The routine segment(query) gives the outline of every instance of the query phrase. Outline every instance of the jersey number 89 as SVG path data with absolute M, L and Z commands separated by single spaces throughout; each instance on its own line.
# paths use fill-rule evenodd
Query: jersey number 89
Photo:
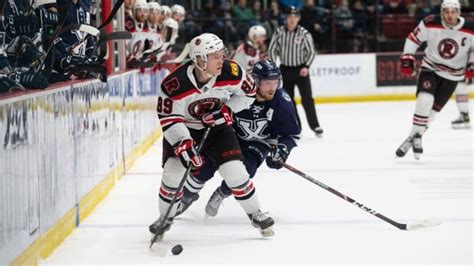
M 158 97 L 157 112 L 160 113 L 170 114 L 172 111 L 173 102 L 169 98 L 165 98 L 163 99 L 162 97 Z

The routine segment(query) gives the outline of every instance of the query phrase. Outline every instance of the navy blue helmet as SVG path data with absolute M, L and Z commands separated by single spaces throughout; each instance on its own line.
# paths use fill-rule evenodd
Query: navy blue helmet
M 261 81 L 261 80 L 272 79 L 281 81 L 282 77 L 281 72 L 279 68 L 273 61 L 266 60 L 262 60 L 255 63 L 252 70 L 252 76 L 258 87 Z

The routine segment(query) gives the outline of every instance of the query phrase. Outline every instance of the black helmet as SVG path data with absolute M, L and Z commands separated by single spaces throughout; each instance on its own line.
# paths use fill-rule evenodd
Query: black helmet
M 300 13 L 300 9 L 299 11 L 295 6 L 291 6 L 287 8 L 285 12 L 285 15 L 298 15 L 299 17 Z
M 281 81 L 282 77 L 280 70 L 276 64 L 274 62 L 266 60 L 261 60 L 254 64 L 252 71 L 252 76 L 258 87 L 262 80 L 272 79 Z

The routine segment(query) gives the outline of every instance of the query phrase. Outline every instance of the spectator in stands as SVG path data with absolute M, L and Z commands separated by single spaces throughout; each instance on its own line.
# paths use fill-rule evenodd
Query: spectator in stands
M 305 5 L 301 12 L 301 17 L 300 24 L 308 30 L 311 34 L 316 44 L 317 51 L 323 50 L 327 50 L 329 47 L 328 41 L 330 40 L 330 22 L 327 15 L 330 15 L 331 10 L 321 5 L 315 6 L 315 0 L 306 0 Z M 317 1 L 321 4 L 322 1 Z
M 267 31 L 268 36 L 272 36 L 275 31 L 281 26 L 283 25 L 284 21 L 284 17 L 282 13 L 281 14 L 280 6 L 278 2 L 278 0 L 271 0 L 269 8 L 266 11 L 265 18 L 265 22 L 261 24 L 264 26 Z
M 383 14 L 393 16 L 391 15 L 404 14 L 408 14 L 408 10 L 403 0 L 384 0 Z
M 238 0 L 238 4 L 233 6 L 232 9 L 232 13 L 233 17 L 237 20 L 236 24 L 238 31 L 239 39 L 244 39 L 253 20 L 254 21 L 255 20 L 255 16 L 253 15 L 252 10 L 248 7 L 247 6 L 247 0 Z
M 217 10 L 212 1 L 208 1 L 204 3 L 204 7 L 200 13 L 200 17 L 202 20 L 201 24 L 204 31 L 209 33 L 213 33 L 219 36 L 222 36 L 224 31 L 223 26 L 216 23 L 217 20 L 218 22 Z
M 224 8 L 222 17 L 223 17 L 225 25 L 225 33 L 224 40 L 228 40 L 228 49 L 232 51 L 235 46 L 236 48 L 236 43 L 240 40 L 238 37 L 238 33 L 236 25 L 234 24 L 232 12 L 232 7 L 231 2 L 228 0 L 225 2 L 225 6 Z
M 255 18 L 255 22 L 251 23 L 254 24 L 264 20 L 265 15 L 264 10 L 263 10 L 261 2 L 259 0 L 255 0 L 252 5 L 252 12 Z
M 425 3 L 428 1 L 424 0 L 418 0 L 416 5 L 415 16 L 418 24 L 423 18 L 433 13 L 432 8 L 428 5 Z
M 352 7 L 352 14 L 354 19 L 353 32 L 354 36 L 353 47 L 353 52 L 367 52 L 368 47 L 367 42 L 367 15 L 364 7 L 361 0 L 355 0 L 355 1 Z
M 336 31 L 337 37 L 336 48 L 338 52 L 352 52 L 353 48 L 352 49 L 353 29 L 354 25 L 353 16 L 351 10 L 349 6 L 348 0 L 342 0 L 340 5 L 334 10 L 333 14 L 336 19 Z

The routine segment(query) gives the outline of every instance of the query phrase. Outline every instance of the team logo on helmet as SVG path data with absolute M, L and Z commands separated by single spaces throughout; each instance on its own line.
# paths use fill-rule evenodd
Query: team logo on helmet
M 451 59 L 457 55 L 459 48 L 459 47 L 455 40 L 448 38 L 441 40 L 441 41 L 438 46 L 438 51 L 440 55 L 443 59 Z
M 201 42 L 200 38 L 197 38 L 195 41 L 195 45 L 199 45 Z
M 191 116 L 197 119 L 201 119 L 203 115 L 207 114 L 217 109 L 218 105 L 219 107 L 220 99 L 218 98 L 205 98 L 203 99 L 197 100 L 191 103 L 188 107 L 188 111 Z

